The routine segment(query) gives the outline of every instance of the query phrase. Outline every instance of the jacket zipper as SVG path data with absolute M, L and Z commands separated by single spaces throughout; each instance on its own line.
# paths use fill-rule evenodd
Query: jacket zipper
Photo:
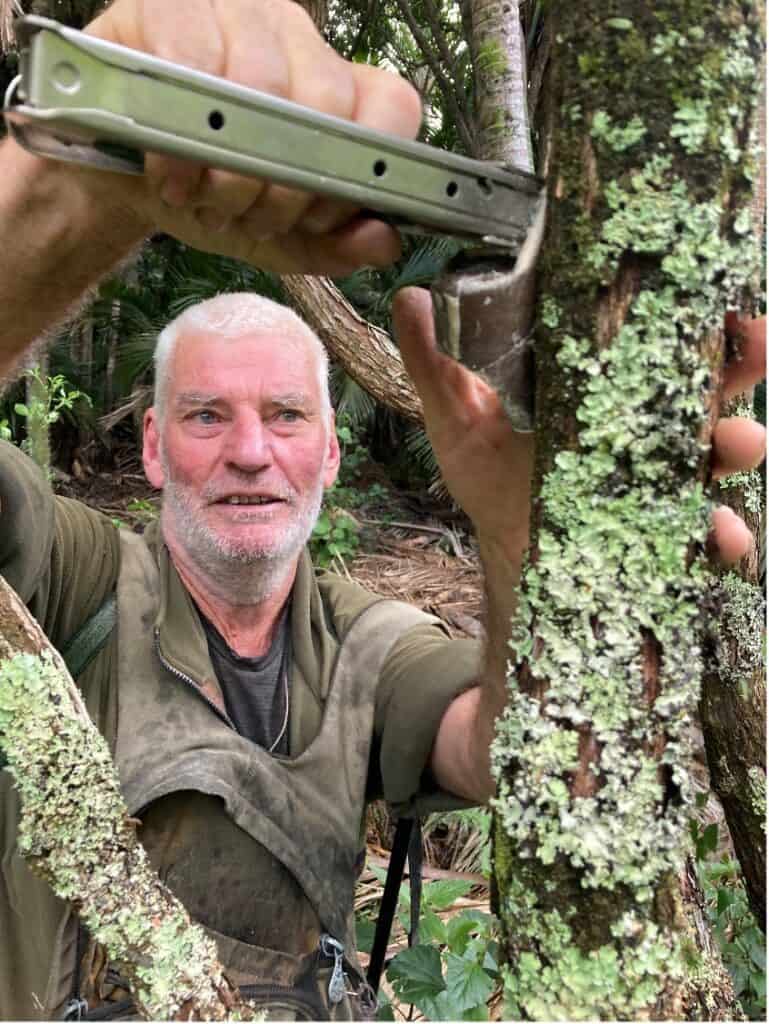
M 154 630 L 154 648 L 159 659 L 163 667 L 173 675 L 184 682 L 215 712 L 217 716 L 229 726 L 233 731 L 237 731 L 229 716 L 218 707 L 201 689 L 199 685 L 191 677 L 174 666 L 166 659 L 161 650 L 159 636 L 159 631 L 156 626 Z

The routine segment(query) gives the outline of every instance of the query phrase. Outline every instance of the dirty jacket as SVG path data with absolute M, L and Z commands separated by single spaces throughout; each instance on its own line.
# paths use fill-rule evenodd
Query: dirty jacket
M 350 807 L 344 825 L 349 838 L 328 877 L 349 878 L 338 910 L 331 909 L 327 893 L 307 879 L 304 862 L 323 875 L 322 860 L 295 854 L 303 847 L 314 850 L 323 837 L 299 806 L 293 828 L 289 814 L 271 818 L 270 798 L 284 764 L 270 776 L 272 758 L 248 751 L 249 742 L 229 731 L 200 620 L 155 527 L 143 538 L 121 536 L 110 520 L 76 502 L 52 496 L 27 459 L 8 445 L 0 453 L 0 566 L 57 646 L 62 646 L 117 585 L 119 627 L 79 680 L 90 713 L 111 744 L 132 810 L 143 820 L 140 836 L 158 873 L 218 940 L 220 955 L 238 984 L 254 980 L 253 948 L 279 951 L 268 969 L 291 984 L 291 963 L 302 969 L 330 922 L 348 950 L 350 970 L 356 968 L 350 914 L 356 850 L 350 840 L 350 814 L 356 816 L 354 832 L 360 833 L 364 799 L 382 795 L 401 810 L 453 803 L 448 796 L 432 792 L 424 770 L 438 723 L 450 700 L 476 678 L 478 652 L 475 643 L 448 640 L 434 619 L 408 612 L 406 627 L 387 651 L 372 693 L 360 803 Z M 0 1017 L 42 1020 L 58 1016 L 71 995 L 76 963 L 84 957 L 74 916 L 27 868 L 15 851 L 16 799 L 7 771 L 0 773 L 2 884 L 0 888 Z M 376 596 L 328 573 L 316 579 L 307 556 L 302 557 L 293 594 L 289 762 L 300 762 L 321 732 L 342 639 Z M 195 764 L 175 741 L 195 727 L 215 738 L 229 769 L 208 757 L 191 773 L 158 783 L 157 775 L 146 784 L 131 771 L 150 747 L 164 742 L 159 732 L 142 748 L 141 738 L 164 713 L 157 705 L 141 723 L 142 685 L 164 702 L 167 740 L 177 763 Z M 228 800 L 227 781 L 235 748 L 264 767 L 264 784 L 247 793 L 255 818 L 243 812 L 242 792 Z M 139 650 L 143 665 L 139 687 L 126 689 L 125 657 Z M 260 843 L 266 832 L 280 832 L 282 840 Z M 343 742 L 354 746 L 362 737 L 352 733 Z M 203 780 L 209 770 L 217 779 L 209 786 Z M 331 785 L 328 799 L 339 800 Z

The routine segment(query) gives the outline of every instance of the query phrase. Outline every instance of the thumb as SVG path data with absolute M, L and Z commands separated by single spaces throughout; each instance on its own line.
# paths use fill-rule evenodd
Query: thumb
M 433 381 L 442 363 L 447 357 L 438 351 L 436 342 L 431 299 L 428 291 L 421 288 L 409 287 L 398 291 L 393 302 L 393 321 L 394 331 L 405 366 L 420 393 Z

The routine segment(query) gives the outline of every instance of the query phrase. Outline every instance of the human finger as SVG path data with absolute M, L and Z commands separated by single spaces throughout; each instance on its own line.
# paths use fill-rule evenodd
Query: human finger
M 724 372 L 724 398 L 729 399 L 748 390 L 764 378 L 766 371 L 766 318 L 748 319 L 738 317 L 733 314 L 726 317 L 726 328 L 729 335 L 741 338 L 738 357 L 727 362 Z
M 242 251 L 241 257 L 257 266 L 269 269 L 278 274 L 323 274 L 334 277 L 344 277 L 363 266 L 386 267 L 400 256 L 400 241 L 397 232 L 381 222 L 368 218 L 357 218 L 333 232 L 320 236 L 294 231 L 285 236 L 270 238 L 253 244 Z
M 740 516 L 727 506 L 718 506 L 713 511 L 711 532 L 708 543 L 709 548 L 715 552 L 720 560 L 726 564 L 732 564 L 751 552 L 755 543 L 750 531 Z
M 355 86 L 355 104 L 350 116 L 359 125 L 412 140 L 418 134 L 422 118 L 422 102 L 418 92 L 407 81 L 394 74 L 366 64 L 353 64 L 351 69 Z M 320 197 L 301 220 L 302 229 L 318 233 L 329 230 L 343 223 L 355 209 L 352 205 Z M 371 164 L 371 179 L 385 182 L 388 171 L 386 160 L 381 160 L 374 153 Z
M 739 417 L 721 418 L 715 425 L 712 437 L 712 459 L 711 476 L 716 479 L 757 466 L 764 458 L 766 447 L 766 432 L 763 426 L 755 421 Z

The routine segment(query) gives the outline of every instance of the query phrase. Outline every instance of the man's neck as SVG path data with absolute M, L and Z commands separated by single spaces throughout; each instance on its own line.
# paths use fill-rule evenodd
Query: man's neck
M 185 552 L 170 538 L 166 538 L 166 543 L 180 579 L 204 616 L 213 624 L 232 650 L 242 657 L 259 657 L 269 650 L 281 612 L 290 593 L 295 579 L 298 560 L 288 567 L 284 577 L 259 600 L 251 603 L 234 602 L 220 593 L 218 585 L 187 557 Z

